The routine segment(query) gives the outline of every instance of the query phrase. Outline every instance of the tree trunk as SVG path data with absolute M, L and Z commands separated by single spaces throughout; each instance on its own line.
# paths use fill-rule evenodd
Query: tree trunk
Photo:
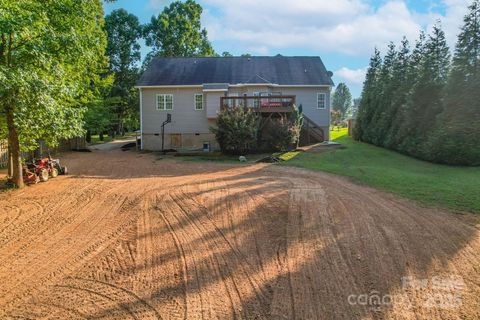
M 21 158 L 20 147 L 18 135 L 17 131 L 15 127 L 14 120 L 13 107 L 9 107 L 6 111 L 7 122 L 8 132 L 8 141 L 12 162 L 12 173 L 11 180 L 19 189 L 24 187 Z
M 9 179 L 11 179 L 13 175 L 13 159 L 10 146 L 7 142 L 7 146 L 8 150 L 7 152 L 8 162 L 8 168 L 7 175 Z

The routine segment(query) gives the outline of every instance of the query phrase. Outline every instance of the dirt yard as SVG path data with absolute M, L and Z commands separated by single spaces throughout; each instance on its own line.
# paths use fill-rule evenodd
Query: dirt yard
M 381 319 L 480 319 L 480 224 L 477 216 L 455 214 L 439 210 L 423 208 L 411 203 L 332 175 L 270 165 L 230 165 L 161 160 L 150 154 L 101 150 L 90 153 L 71 153 L 64 159 L 72 175 L 16 191 L 0 194 L 0 319 Z

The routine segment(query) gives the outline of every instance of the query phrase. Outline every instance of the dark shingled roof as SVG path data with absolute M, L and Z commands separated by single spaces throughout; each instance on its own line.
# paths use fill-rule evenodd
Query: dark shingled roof
M 166 58 L 160 57 L 153 59 L 151 63 L 138 81 L 136 86 L 190 85 L 215 84 L 225 83 L 236 84 L 271 83 L 281 85 L 334 85 L 320 57 L 292 57 L 276 56 L 274 57 L 219 57 L 187 58 Z
M 228 84 L 220 84 L 213 83 L 209 84 L 204 84 L 203 87 L 204 90 L 227 90 L 228 88 Z

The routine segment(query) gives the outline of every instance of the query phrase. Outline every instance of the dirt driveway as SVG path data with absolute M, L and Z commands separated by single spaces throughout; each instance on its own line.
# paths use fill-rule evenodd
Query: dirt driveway
M 115 151 L 69 154 L 65 160 L 73 175 L 13 192 L 0 194 L 0 319 L 51 319 L 480 319 L 480 228 L 478 217 L 422 208 L 411 203 L 332 175 L 270 165 L 237 166 L 156 160 L 154 155 Z

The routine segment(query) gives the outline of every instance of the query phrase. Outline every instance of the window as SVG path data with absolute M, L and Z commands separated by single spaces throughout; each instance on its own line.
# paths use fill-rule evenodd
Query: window
M 239 105 L 240 100 L 234 99 L 230 99 L 228 100 L 229 102 L 229 106 L 230 108 L 235 107 L 238 105 Z M 239 95 L 239 93 L 229 93 L 228 96 L 231 97 L 238 97 Z
M 173 95 L 171 94 L 157 94 L 157 102 L 156 100 L 157 106 L 157 110 L 173 110 Z
M 195 110 L 203 110 L 203 94 L 195 94 L 194 96 Z
M 324 93 L 317 93 L 317 109 L 326 109 L 326 94 Z
M 260 104 L 259 105 L 259 100 L 255 98 L 254 101 L 254 108 L 259 108 Z M 258 92 L 253 92 L 253 96 L 256 97 L 260 96 L 260 93 Z

